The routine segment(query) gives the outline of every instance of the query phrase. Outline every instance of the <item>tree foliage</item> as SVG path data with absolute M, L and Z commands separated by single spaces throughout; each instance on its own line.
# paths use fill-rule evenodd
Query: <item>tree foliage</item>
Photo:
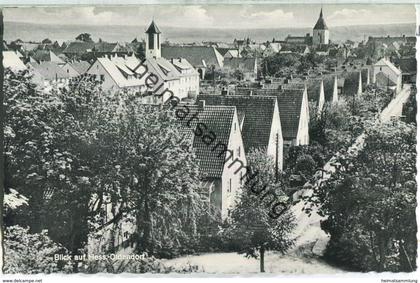
M 100 86 L 89 76 L 81 76 L 72 81 L 67 89 L 54 89 L 50 92 L 41 92 L 31 81 L 31 76 L 26 72 L 16 73 L 6 70 L 5 77 L 5 189 L 6 193 L 17 192 L 26 198 L 28 204 L 7 215 L 5 226 L 20 225 L 29 227 L 29 233 L 35 234 L 47 229 L 52 240 L 64 246 L 72 255 L 86 253 L 90 239 L 100 235 L 104 243 L 103 252 L 113 252 L 121 247 L 114 234 L 106 231 L 121 231 L 122 226 L 130 224 L 133 230 L 127 230 L 129 243 L 134 245 L 137 253 L 147 252 L 162 257 L 169 257 L 186 251 L 194 246 L 197 233 L 196 226 L 202 208 L 198 183 L 198 170 L 190 140 L 185 138 L 175 120 L 173 110 L 142 105 L 139 97 L 122 93 L 114 94 L 103 92 Z M 75 264 L 74 271 L 79 267 Z
M 335 173 L 316 190 L 312 201 L 320 206 L 319 213 L 327 218 L 322 224 L 322 228 L 332 236 L 327 249 L 326 256 L 335 262 L 359 271 L 415 271 L 416 259 L 416 219 L 415 215 L 416 201 L 416 183 L 415 178 L 416 150 L 415 127 L 401 122 L 384 124 L 377 124 L 367 128 L 364 148 L 355 156 L 345 154 L 339 157 Z
M 284 187 L 280 181 L 276 181 L 274 169 L 274 161 L 268 157 L 263 151 L 256 150 L 250 153 L 247 160 L 253 174 L 258 172 L 257 177 L 250 181 L 245 183 L 237 204 L 232 212 L 232 221 L 226 231 L 230 238 L 240 243 L 240 248 L 238 252 L 245 253 L 246 256 L 260 258 L 260 271 L 264 273 L 264 255 L 266 250 L 275 250 L 283 253 L 293 246 L 294 241 L 291 236 L 292 229 L 296 226 L 293 213 L 289 209 L 288 198 L 284 191 Z M 286 207 L 282 212 L 280 217 L 276 219 L 270 216 L 270 210 L 281 210 Z M 273 207 L 272 204 L 278 201 L 287 205 L 285 206 Z
M 71 272 L 72 268 L 68 261 L 54 260 L 54 254 L 68 255 L 68 251 L 60 245 L 54 242 L 49 238 L 46 230 L 44 230 L 40 233 L 30 234 L 28 228 L 23 228 L 19 226 L 10 226 L 5 229 L 4 234 L 5 237 L 3 241 L 4 247 L 4 258 L 3 273 L 18 273 L 29 274 L 44 273 Z

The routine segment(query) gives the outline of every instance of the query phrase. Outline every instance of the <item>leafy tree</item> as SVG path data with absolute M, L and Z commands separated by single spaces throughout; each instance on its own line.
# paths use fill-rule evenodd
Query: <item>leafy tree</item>
M 142 60 L 145 58 L 145 50 L 144 45 L 145 47 L 145 42 L 141 42 L 140 44 L 139 42 L 137 48 L 135 52 L 136 56 Z
M 416 183 L 415 179 L 416 171 L 416 131 L 414 126 L 398 122 L 383 124 L 376 124 L 366 129 L 366 136 L 364 148 L 356 156 L 346 153 L 338 157 L 335 171 L 330 178 L 315 189 L 312 202 L 318 204 L 320 215 L 327 218 L 322 224 L 322 229 L 329 233 L 331 237 L 326 253 L 326 257 L 340 264 L 359 271 L 414 271 L 416 267 L 416 233 L 417 229 L 415 216 L 416 200 Z
M 226 234 L 232 239 L 241 243 L 238 252 L 243 253 L 248 257 L 260 258 L 260 271 L 265 273 L 264 262 L 265 251 L 273 250 L 285 253 L 289 248 L 293 246 L 294 241 L 291 237 L 291 233 L 296 224 L 293 213 L 288 210 L 288 199 L 284 192 L 284 187 L 281 182 L 276 181 L 274 169 L 274 161 L 268 157 L 263 151 L 256 150 L 250 153 L 247 159 L 251 170 L 250 176 L 256 173 L 256 177 L 252 181 L 249 177 L 244 185 L 243 190 L 235 207 L 232 212 L 232 221 L 226 231 Z M 273 213 L 281 216 L 277 218 L 273 217 Z M 275 203 L 281 203 L 284 205 L 276 206 Z
M 54 259 L 54 255 L 68 255 L 68 251 L 60 245 L 52 241 L 48 236 L 45 230 L 40 233 L 30 234 L 28 228 L 23 228 L 19 226 L 6 227 L 4 234 L 5 237 L 3 241 L 4 249 L 4 259 L 3 273 L 18 273 L 29 274 L 44 273 L 71 272 L 71 261 L 57 260 Z
M 75 39 L 78 40 L 85 42 L 93 42 L 93 41 L 90 34 L 88 33 L 82 33 L 78 35 Z
M 106 207 L 106 201 L 112 214 L 106 222 L 99 218 L 94 224 L 98 237 L 102 237 L 104 230 L 112 231 L 125 221 L 129 221 L 136 228 L 129 232 L 129 237 L 134 244 L 138 253 L 146 252 L 150 255 L 169 257 L 181 252 L 183 246 L 188 247 L 193 244 L 196 233 L 196 221 L 201 213 L 201 198 L 196 186 L 199 182 L 197 165 L 191 147 L 192 140 L 184 137 L 174 115 L 174 111 L 170 109 L 160 109 L 155 106 L 143 105 L 139 98 L 130 95 L 116 96 L 108 94 L 101 105 L 93 110 L 92 123 L 95 135 L 91 142 L 91 150 L 95 156 L 92 157 L 92 168 L 96 168 L 92 182 L 97 184 L 98 189 L 95 193 L 94 201 Z M 110 249 L 115 248 L 111 240 Z
M 276 54 L 269 56 L 265 57 L 262 61 L 262 66 L 263 66 L 262 70 L 264 75 L 269 75 L 273 76 L 280 73 L 284 68 L 289 68 L 297 66 L 299 59 L 300 55 L 299 55 L 292 53 L 288 54 L 284 54 L 276 53 Z
M 87 123 L 80 113 L 89 113 L 81 100 L 89 99 L 87 95 L 88 89 L 84 84 L 84 92 L 81 96 L 74 88 L 71 93 L 65 91 L 45 93 L 41 93 L 31 81 L 30 75 L 26 72 L 16 74 L 7 70 L 5 84 L 5 99 L 7 118 L 5 122 L 6 131 L 5 142 L 5 189 L 7 194 L 12 188 L 28 198 L 28 205 L 16 212 L 16 217 L 5 224 L 8 225 L 19 224 L 30 227 L 30 233 L 38 233 L 47 228 L 53 240 L 62 244 L 73 254 L 77 254 L 87 241 L 87 205 L 90 198 L 89 186 L 83 181 L 89 173 L 86 166 L 89 155 L 84 152 L 85 148 L 80 138 L 89 133 L 84 127 Z

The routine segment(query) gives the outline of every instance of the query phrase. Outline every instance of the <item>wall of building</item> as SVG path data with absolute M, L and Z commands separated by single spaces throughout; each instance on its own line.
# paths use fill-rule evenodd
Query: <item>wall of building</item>
M 278 166 L 279 170 L 283 170 L 283 157 L 284 159 L 283 150 L 283 137 L 281 128 L 281 124 L 279 111 L 277 101 L 276 99 L 275 107 L 273 115 L 272 125 L 271 130 L 269 142 L 267 149 L 267 154 L 273 158 L 273 160 L 276 160 L 276 155 L 278 151 Z M 278 147 L 276 152 L 276 150 L 276 135 L 278 135 Z
M 329 42 L 329 30 L 313 30 L 313 43 L 314 45 L 323 44 L 328 44 Z
M 222 219 L 226 219 L 230 216 L 230 212 L 234 207 L 235 200 L 240 196 L 242 183 L 241 176 L 245 176 L 245 169 L 242 169 L 235 174 L 235 173 L 241 165 L 239 161 L 232 163 L 232 161 L 236 159 L 242 161 L 243 166 L 247 165 L 244 148 L 239 122 L 237 116 L 236 112 L 232 124 L 228 147 L 233 153 L 233 158 L 229 161 L 225 163 L 221 182 L 221 215 Z
M 100 81 L 101 79 L 102 81 L 102 88 L 105 90 L 118 90 L 119 88 L 118 86 L 111 76 L 99 62 L 98 60 L 88 69 L 87 74 L 95 75 L 96 80 Z
M 309 144 L 309 118 L 310 120 L 309 113 L 309 108 L 308 101 L 307 90 L 305 89 L 301 107 L 301 113 L 299 122 L 299 126 L 297 136 L 295 143 L 295 145 L 305 145 Z

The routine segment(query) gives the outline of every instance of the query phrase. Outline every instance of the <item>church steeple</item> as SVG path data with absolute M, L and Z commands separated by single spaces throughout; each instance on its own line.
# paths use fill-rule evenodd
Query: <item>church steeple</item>
M 329 44 L 329 31 L 325 21 L 323 17 L 323 12 L 322 7 L 320 11 L 319 17 L 313 29 L 313 45 Z
M 161 44 L 160 35 L 161 33 L 159 29 L 155 23 L 153 19 L 150 25 L 146 31 L 146 54 L 145 52 L 146 58 L 157 58 L 161 57 Z

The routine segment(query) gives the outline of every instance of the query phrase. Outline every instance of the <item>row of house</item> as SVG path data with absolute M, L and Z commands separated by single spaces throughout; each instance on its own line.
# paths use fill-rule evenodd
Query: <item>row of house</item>
M 205 94 L 199 94 L 193 104 L 181 104 L 177 106 L 176 111 L 183 111 L 181 123 L 185 130 L 184 137 L 192 139 L 192 144 L 200 167 L 201 185 L 208 194 L 207 198 L 213 217 L 224 220 L 228 218 L 243 184 L 245 175 L 250 173 L 247 168 L 247 157 L 250 152 L 257 149 L 262 150 L 273 160 L 277 170 L 281 171 L 283 167 L 284 149 L 294 145 L 305 145 L 309 143 L 309 109 L 306 89 L 291 89 L 266 92 L 227 95 Z M 213 132 L 213 138 L 204 138 L 207 132 Z M 204 129 L 207 131 L 201 135 L 194 134 Z

